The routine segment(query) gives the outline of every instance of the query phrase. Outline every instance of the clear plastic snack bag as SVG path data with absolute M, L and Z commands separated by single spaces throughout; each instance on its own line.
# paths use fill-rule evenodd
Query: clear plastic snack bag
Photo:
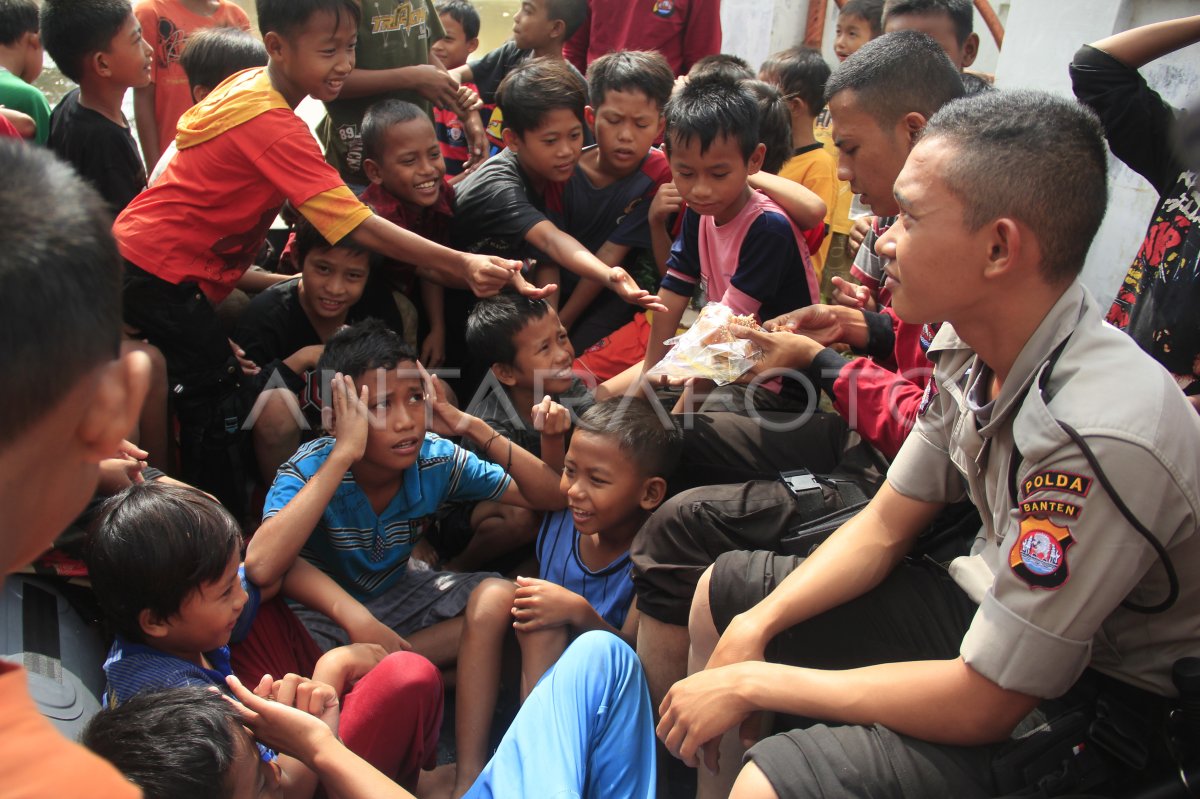
M 718 303 L 707 303 L 691 327 L 680 336 L 666 341 L 673 346 L 658 364 L 647 371 L 647 377 L 662 376 L 673 378 L 700 378 L 712 380 L 718 385 L 725 385 L 735 381 L 754 366 L 762 356 L 762 350 L 752 341 L 735 337 L 728 328 L 734 324 L 754 328 L 759 327 L 752 316 L 737 316 L 728 308 Z

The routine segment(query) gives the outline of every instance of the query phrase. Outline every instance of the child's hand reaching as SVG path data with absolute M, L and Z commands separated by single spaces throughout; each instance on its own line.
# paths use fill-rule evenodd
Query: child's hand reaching
M 353 381 L 349 376 L 336 373 L 331 383 L 332 409 L 327 408 L 323 409 L 323 414 L 332 413 L 331 418 L 323 418 L 324 427 L 333 431 L 335 438 L 334 452 L 342 451 L 351 463 L 355 463 L 364 455 L 370 423 L 369 412 L 367 405 L 368 390 L 366 385 L 356 392 Z
M 550 396 L 546 394 L 541 402 L 533 406 L 531 413 L 531 418 L 534 429 L 541 433 L 541 437 L 561 437 L 571 428 L 571 415 L 569 410 L 564 406 L 552 400 Z
M 867 287 L 846 280 L 838 276 L 834 276 L 831 281 L 834 288 L 831 298 L 837 304 L 853 308 L 867 310 L 874 310 L 876 306 L 875 301 Z
M 550 627 L 566 625 L 581 626 L 579 620 L 582 613 L 591 609 L 586 599 L 558 584 L 535 578 L 518 577 L 516 581 L 518 586 L 511 612 L 515 620 L 513 626 L 517 631 L 531 631 Z
M 122 440 L 114 457 L 100 461 L 100 476 L 97 490 L 100 495 L 111 496 L 133 484 L 144 482 L 142 473 L 146 466 L 146 459 L 149 453 L 126 440 Z
M 640 287 L 634 279 L 622 267 L 614 267 L 610 270 L 608 287 L 626 302 L 640 307 L 646 310 L 664 312 L 668 309 L 661 301 L 659 297 Z
M 377 644 L 367 643 L 354 643 L 332 649 L 324 654 L 315 664 L 313 681 L 319 684 L 326 683 L 335 691 L 335 695 L 342 696 L 386 657 L 389 653 L 385 648 Z

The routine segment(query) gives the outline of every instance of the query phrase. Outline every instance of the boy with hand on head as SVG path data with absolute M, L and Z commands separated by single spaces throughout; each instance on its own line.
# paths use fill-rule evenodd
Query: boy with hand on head
M 391 293 L 383 278 L 372 280 L 371 254 L 346 237 L 333 246 L 303 217 L 296 223 L 291 255 L 300 266 L 300 276 L 281 282 L 254 297 L 240 318 L 234 337 L 246 354 L 268 376 L 267 386 L 259 395 L 244 425 L 251 430 L 261 476 L 269 485 L 278 467 L 320 428 L 320 386 L 315 369 L 326 341 L 344 326 L 374 316 L 394 327 L 402 324 Z
M 603 284 L 627 302 L 649 309 L 662 309 L 657 297 L 640 287 L 623 269 L 603 263 L 575 238 L 559 229 L 546 213 L 561 207 L 563 184 L 570 179 L 582 150 L 587 90 L 582 78 L 560 59 L 537 58 L 516 68 L 505 78 L 496 95 L 505 120 L 504 140 L 507 148 L 459 184 L 454 229 L 454 240 L 467 251 L 500 253 L 517 257 L 537 256 L 550 263 L 542 268 L 557 273 L 557 266 Z
M 242 539 L 237 523 L 219 504 L 193 488 L 141 483 L 110 499 L 103 507 L 88 552 L 89 573 L 99 603 L 116 635 L 104 667 L 107 678 L 106 705 L 118 705 L 142 691 L 190 685 L 225 687 L 225 678 L 234 672 L 229 643 L 258 638 L 268 649 L 278 638 L 277 630 L 263 630 L 261 624 L 279 625 L 279 615 L 258 617 L 259 606 L 279 592 L 280 583 L 260 588 L 246 579 L 241 564 Z M 310 679 L 322 695 L 322 705 L 343 706 L 337 731 L 348 746 L 393 778 L 411 788 L 436 747 L 442 702 L 440 676 L 428 661 L 409 652 L 389 652 L 376 644 L 358 644 L 332 650 L 316 658 L 292 655 L 294 649 L 276 648 L 253 670 L 247 665 L 238 671 L 256 684 L 265 672 L 277 674 L 285 684 Z M 277 759 L 287 796 L 308 797 L 316 786 L 311 772 L 294 759 L 282 754 Z M 303 567 L 283 581 L 299 585 L 307 579 Z
M 774 55 L 760 67 L 760 78 L 778 87 L 787 103 L 791 120 L 791 156 L 780 171 L 780 175 L 804 185 L 820 197 L 827 207 L 825 222 L 828 226 L 837 207 L 838 185 L 836 158 L 826 151 L 814 135 L 815 118 L 824 106 L 824 90 L 831 71 L 819 52 L 810 48 L 797 47 Z M 827 236 L 818 249 L 811 253 L 813 266 L 820 281 L 832 238 Z
M 443 28 L 444 35 L 430 46 L 431 51 L 449 72 L 465 65 L 469 57 L 479 46 L 480 19 L 477 9 L 467 0 L 449 0 L 437 4 L 436 9 Z M 457 114 L 436 106 L 433 110 L 433 119 L 437 136 L 449 175 L 454 176 L 461 174 L 471 159 L 465 127 Z M 491 113 L 486 103 L 479 111 L 481 123 L 486 125 Z M 474 83 L 463 79 L 460 85 L 478 94 L 478 89 Z
M 279 580 L 302 559 L 318 566 L 328 590 L 324 596 L 302 600 L 310 607 L 299 614 L 320 642 L 371 641 L 390 630 L 409 638 L 414 648 L 441 666 L 454 661 L 463 610 L 471 589 L 488 575 L 407 570 L 410 553 L 445 502 L 488 499 L 539 510 L 562 508 L 556 473 L 524 449 L 508 441 L 477 418 L 462 413 L 447 402 L 439 380 L 427 379 L 413 352 L 381 324 L 369 319 L 330 338 L 317 369 L 334 374 L 332 435 L 303 445 L 280 470 L 266 500 L 263 523 L 248 548 L 246 567 L 250 580 L 267 585 Z M 339 611 L 338 597 L 348 592 L 366 605 L 369 615 L 348 621 Z M 463 435 L 494 463 L 488 463 L 438 435 Z M 432 412 L 432 430 L 427 432 L 426 412 Z
M 184 112 L 198 101 L 180 61 L 192 35 L 199 31 L 220 28 L 231 28 L 249 32 L 251 26 L 246 12 L 231 0 L 136 0 L 134 13 L 142 28 L 143 36 L 153 53 L 151 79 L 149 84 L 134 88 L 134 114 L 140 143 L 147 167 L 153 167 L 175 137 L 177 122 Z
M 0 526 L 0 576 L 20 570 L 51 545 L 56 536 L 83 510 L 97 487 L 100 461 L 112 457 L 135 424 L 149 381 L 150 364 L 144 352 L 120 352 L 120 261 L 109 230 L 110 213 L 98 194 L 49 153 L 17 141 L 0 140 L 0 219 L 0 332 L 6 345 L 0 349 L 0 368 L 14 379 L 2 402 L 5 424 L 0 434 L 0 504 L 5 510 Z M 28 692 L 25 671 L 16 664 L 0 660 L 0 700 L 6 718 L 0 732 L 0 769 L 6 784 L 30 796 L 90 795 L 110 799 L 134 799 L 140 794 L 109 765 L 64 738 L 41 713 Z
M 47 144 L 50 128 L 50 108 L 44 94 L 31 84 L 41 73 L 43 66 L 43 48 L 40 34 L 38 3 L 34 0 L 0 0 L 0 106 L 26 115 L 32 119 L 36 130 L 31 137 L 40 144 Z
M 623 397 L 602 401 L 580 415 L 566 455 L 560 487 L 569 507 L 547 515 L 538 534 L 539 579 L 518 577 L 515 584 L 503 579 L 488 579 L 472 593 L 459 650 L 459 663 L 470 665 L 470 679 L 459 680 L 456 713 L 457 770 L 455 797 L 462 796 L 485 765 L 491 723 L 499 689 L 501 657 L 509 627 L 515 629 L 522 656 L 521 697 L 525 698 L 574 637 L 590 629 L 615 633 L 631 646 L 636 638 L 639 617 L 634 596 L 629 549 L 634 536 L 665 496 L 667 481 L 679 461 L 680 437 L 671 419 L 641 398 Z M 558 408 L 563 419 L 570 417 L 566 409 Z M 617 753 L 596 753 L 603 757 L 621 756 Z
M 321 153 L 308 128 L 293 110 L 305 96 L 335 99 L 353 67 L 360 6 L 353 0 L 259 0 L 258 18 L 270 60 L 266 69 L 245 71 L 225 82 L 181 118 L 178 149 L 159 180 L 119 215 L 113 229 L 126 262 L 126 321 L 163 352 L 180 417 L 184 477 L 190 483 L 218 493 L 233 509 L 242 507 L 241 488 L 230 479 L 232 470 L 224 453 L 234 448 L 246 397 L 239 395 L 241 367 L 212 307 L 226 297 L 251 264 L 285 199 L 332 244 L 348 236 L 361 246 L 401 261 L 421 264 L 422 275 L 486 295 L 513 281 L 531 291 L 519 274 L 517 263 L 456 252 L 404 230 L 375 215 L 353 195 Z
M 65 76 L 80 85 L 66 94 L 51 114 L 49 147 L 99 190 L 116 214 L 120 212 L 146 187 L 146 170 L 121 107 L 127 89 L 148 85 L 152 67 L 151 50 L 142 37 L 140 25 L 127 0 L 45 0 L 41 10 L 41 36 L 46 50 Z
M 644 369 L 652 368 L 669 349 L 664 342 L 673 336 L 698 283 L 708 302 L 720 302 L 736 314 L 767 320 L 782 312 L 811 304 L 818 299 L 816 278 L 802 233 L 775 202 L 750 187 L 747 179 L 760 169 L 765 149 L 759 140 L 759 116 L 756 101 L 747 89 L 718 75 L 693 79 L 668 103 L 666 146 L 677 190 L 687 205 L 680 233 L 671 250 L 661 290 L 666 311 L 654 315 Z
M 364 171 L 371 184 L 359 197 L 385 219 L 428 240 L 441 244 L 449 244 L 454 204 L 454 189 L 445 181 L 446 167 L 433 125 L 417 106 L 400 100 L 385 100 L 371 106 L 363 120 L 362 129 Z M 389 281 L 419 308 L 420 343 L 419 358 L 423 365 L 435 367 L 444 363 L 448 349 L 443 287 L 427 277 L 419 277 L 417 263 L 388 263 Z

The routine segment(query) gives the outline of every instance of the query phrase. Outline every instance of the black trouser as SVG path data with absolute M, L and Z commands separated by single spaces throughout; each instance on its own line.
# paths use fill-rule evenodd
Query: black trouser
M 989 797 L 1007 795 L 1060 771 L 1063 759 L 1071 759 L 1078 773 L 1063 768 L 1063 778 L 1044 795 L 1118 795 L 1145 784 L 1164 769 L 1163 723 L 1165 700 L 1089 670 L 1064 697 L 1043 702 L 1018 729 L 1022 733 L 1052 719 L 1071 734 L 1052 746 L 1045 737 L 977 747 L 939 745 L 902 735 L 882 726 L 827 725 L 796 718 L 777 718 L 778 733 L 753 746 L 746 756 L 766 775 L 779 797 Z M 902 562 L 879 586 L 863 595 L 793 627 L 773 639 L 765 652 L 768 660 L 802 667 L 839 670 L 891 662 L 955 658 L 977 608 L 939 565 L 927 560 Z M 735 615 L 752 607 L 776 588 L 804 559 L 762 551 L 726 553 L 717 560 L 710 584 L 710 603 L 716 628 L 723 632 Z M 1100 739 L 1111 741 L 1124 735 L 1144 743 L 1151 759 L 1144 769 L 1134 769 L 1101 749 Z M 1104 714 L 1122 717 L 1101 734 L 1090 733 Z M 1080 742 L 1086 757 L 1074 760 L 1073 749 Z M 1098 713 L 1101 701 L 1110 709 Z
M 246 509 L 246 473 L 241 453 L 242 433 L 240 426 L 249 404 L 244 394 L 252 388 L 242 385 L 240 368 L 213 307 L 194 281 L 174 285 L 126 261 L 123 296 L 125 321 L 162 352 L 167 364 L 169 390 L 180 423 L 180 455 L 183 480 L 216 496 L 240 520 Z

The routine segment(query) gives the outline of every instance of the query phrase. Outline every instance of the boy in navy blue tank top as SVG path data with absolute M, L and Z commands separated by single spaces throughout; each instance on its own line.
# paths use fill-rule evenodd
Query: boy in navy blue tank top
M 630 545 L 646 519 L 664 499 L 669 476 L 679 460 L 680 435 L 669 415 L 637 396 L 603 400 L 581 414 L 567 450 L 560 486 L 568 508 L 546 514 L 537 539 L 540 579 L 518 577 L 515 583 L 497 578 L 484 581 L 473 593 L 466 609 L 466 623 L 460 643 L 456 732 L 458 756 L 456 796 L 462 795 L 488 760 L 487 741 L 499 687 L 501 653 L 509 628 L 515 629 L 522 654 L 521 695 L 524 699 L 576 635 L 589 630 L 608 630 L 632 645 L 636 638 L 638 615 L 631 576 Z M 563 407 L 553 417 L 570 418 Z

